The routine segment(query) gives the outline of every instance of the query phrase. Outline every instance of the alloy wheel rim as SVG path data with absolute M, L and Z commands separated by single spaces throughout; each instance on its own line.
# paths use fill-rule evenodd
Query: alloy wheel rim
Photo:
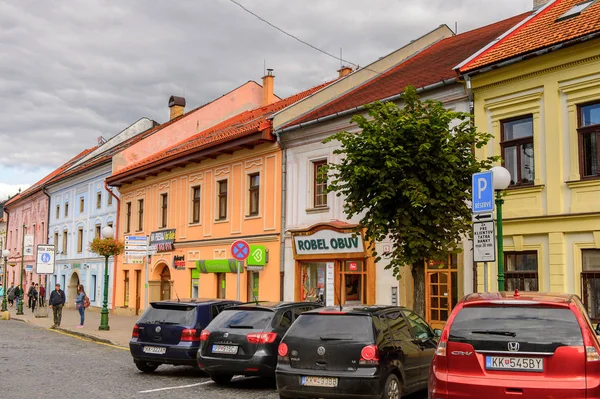
M 391 380 L 388 387 L 388 399 L 400 399 L 398 383 L 395 380 Z

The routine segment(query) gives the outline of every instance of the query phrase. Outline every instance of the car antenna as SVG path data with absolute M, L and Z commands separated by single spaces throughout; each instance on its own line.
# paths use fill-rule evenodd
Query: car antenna
M 180 303 L 180 299 L 175 288 L 174 289 L 177 299 L 178 303 Z

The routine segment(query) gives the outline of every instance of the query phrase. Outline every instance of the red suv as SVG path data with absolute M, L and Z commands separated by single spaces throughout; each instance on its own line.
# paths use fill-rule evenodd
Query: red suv
M 520 293 L 492 293 L 467 295 L 454 309 L 443 331 L 430 369 L 429 380 L 429 399 L 480 398 L 513 398 L 526 399 L 549 398 L 600 398 L 600 346 L 595 331 L 579 298 L 568 294 L 545 294 L 534 292 Z

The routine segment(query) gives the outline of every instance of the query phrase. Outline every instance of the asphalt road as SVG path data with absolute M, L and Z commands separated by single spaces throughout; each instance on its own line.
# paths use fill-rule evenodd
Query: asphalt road
M 165 398 L 171 399 L 197 397 L 220 399 L 278 399 L 274 381 L 257 378 L 235 378 L 228 387 L 218 387 L 210 380 L 191 367 L 161 366 L 154 374 L 142 374 L 135 368 L 128 350 L 84 340 L 57 332 L 36 327 L 17 321 L 1 321 L 0 326 L 0 389 L 7 398 L 38 398 L 55 397 L 68 398 L 83 397 L 87 399 L 100 398 L 144 398 L 148 399 Z M 426 399 L 426 394 L 408 396 L 407 399 Z

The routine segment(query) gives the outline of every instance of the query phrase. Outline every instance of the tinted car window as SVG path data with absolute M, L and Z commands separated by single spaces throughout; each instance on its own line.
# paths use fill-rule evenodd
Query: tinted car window
M 196 308 L 193 306 L 172 306 L 156 304 L 151 304 L 151 307 L 146 310 L 137 323 L 156 324 L 175 324 L 187 326 L 195 324 L 195 316 Z
M 561 346 L 579 346 L 583 345 L 582 333 L 576 318 L 570 309 L 531 307 L 465 307 L 458 313 L 450 329 L 450 339 L 465 342 L 471 341 L 504 342 L 512 341 L 550 343 Z
M 299 316 L 288 332 L 289 335 L 299 336 L 308 338 L 335 339 L 347 340 L 368 341 L 373 340 L 373 329 L 371 321 L 371 317 L 360 315 L 331 315 L 309 314 L 304 314 Z
M 226 309 L 216 317 L 211 324 L 216 327 L 223 328 L 234 328 L 257 329 L 264 329 L 267 325 L 273 315 L 273 313 L 269 311 L 257 310 L 256 309 L 250 310 L 232 309 L 230 310 Z
M 417 339 L 425 339 L 432 338 L 434 335 L 429 326 L 423 319 L 414 312 L 411 312 L 406 315 L 414 334 Z
M 412 339 L 408 325 L 405 319 L 400 311 L 394 311 L 396 312 L 386 313 L 386 317 L 394 339 L 395 341 L 399 341 L 408 340 Z
M 273 325 L 276 328 L 286 329 L 286 330 L 291 326 L 293 321 L 292 318 L 292 313 L 291 309 L 286 311 L 278 314 L 275 319 Z
M 311 310 L 315 308 L 315 306 L 301 306 L 303 307 L 298 307 L 294 308 L 293 312 L 294 314 L 294 319 L 295 319 L 301 314 L 307 311 Z

